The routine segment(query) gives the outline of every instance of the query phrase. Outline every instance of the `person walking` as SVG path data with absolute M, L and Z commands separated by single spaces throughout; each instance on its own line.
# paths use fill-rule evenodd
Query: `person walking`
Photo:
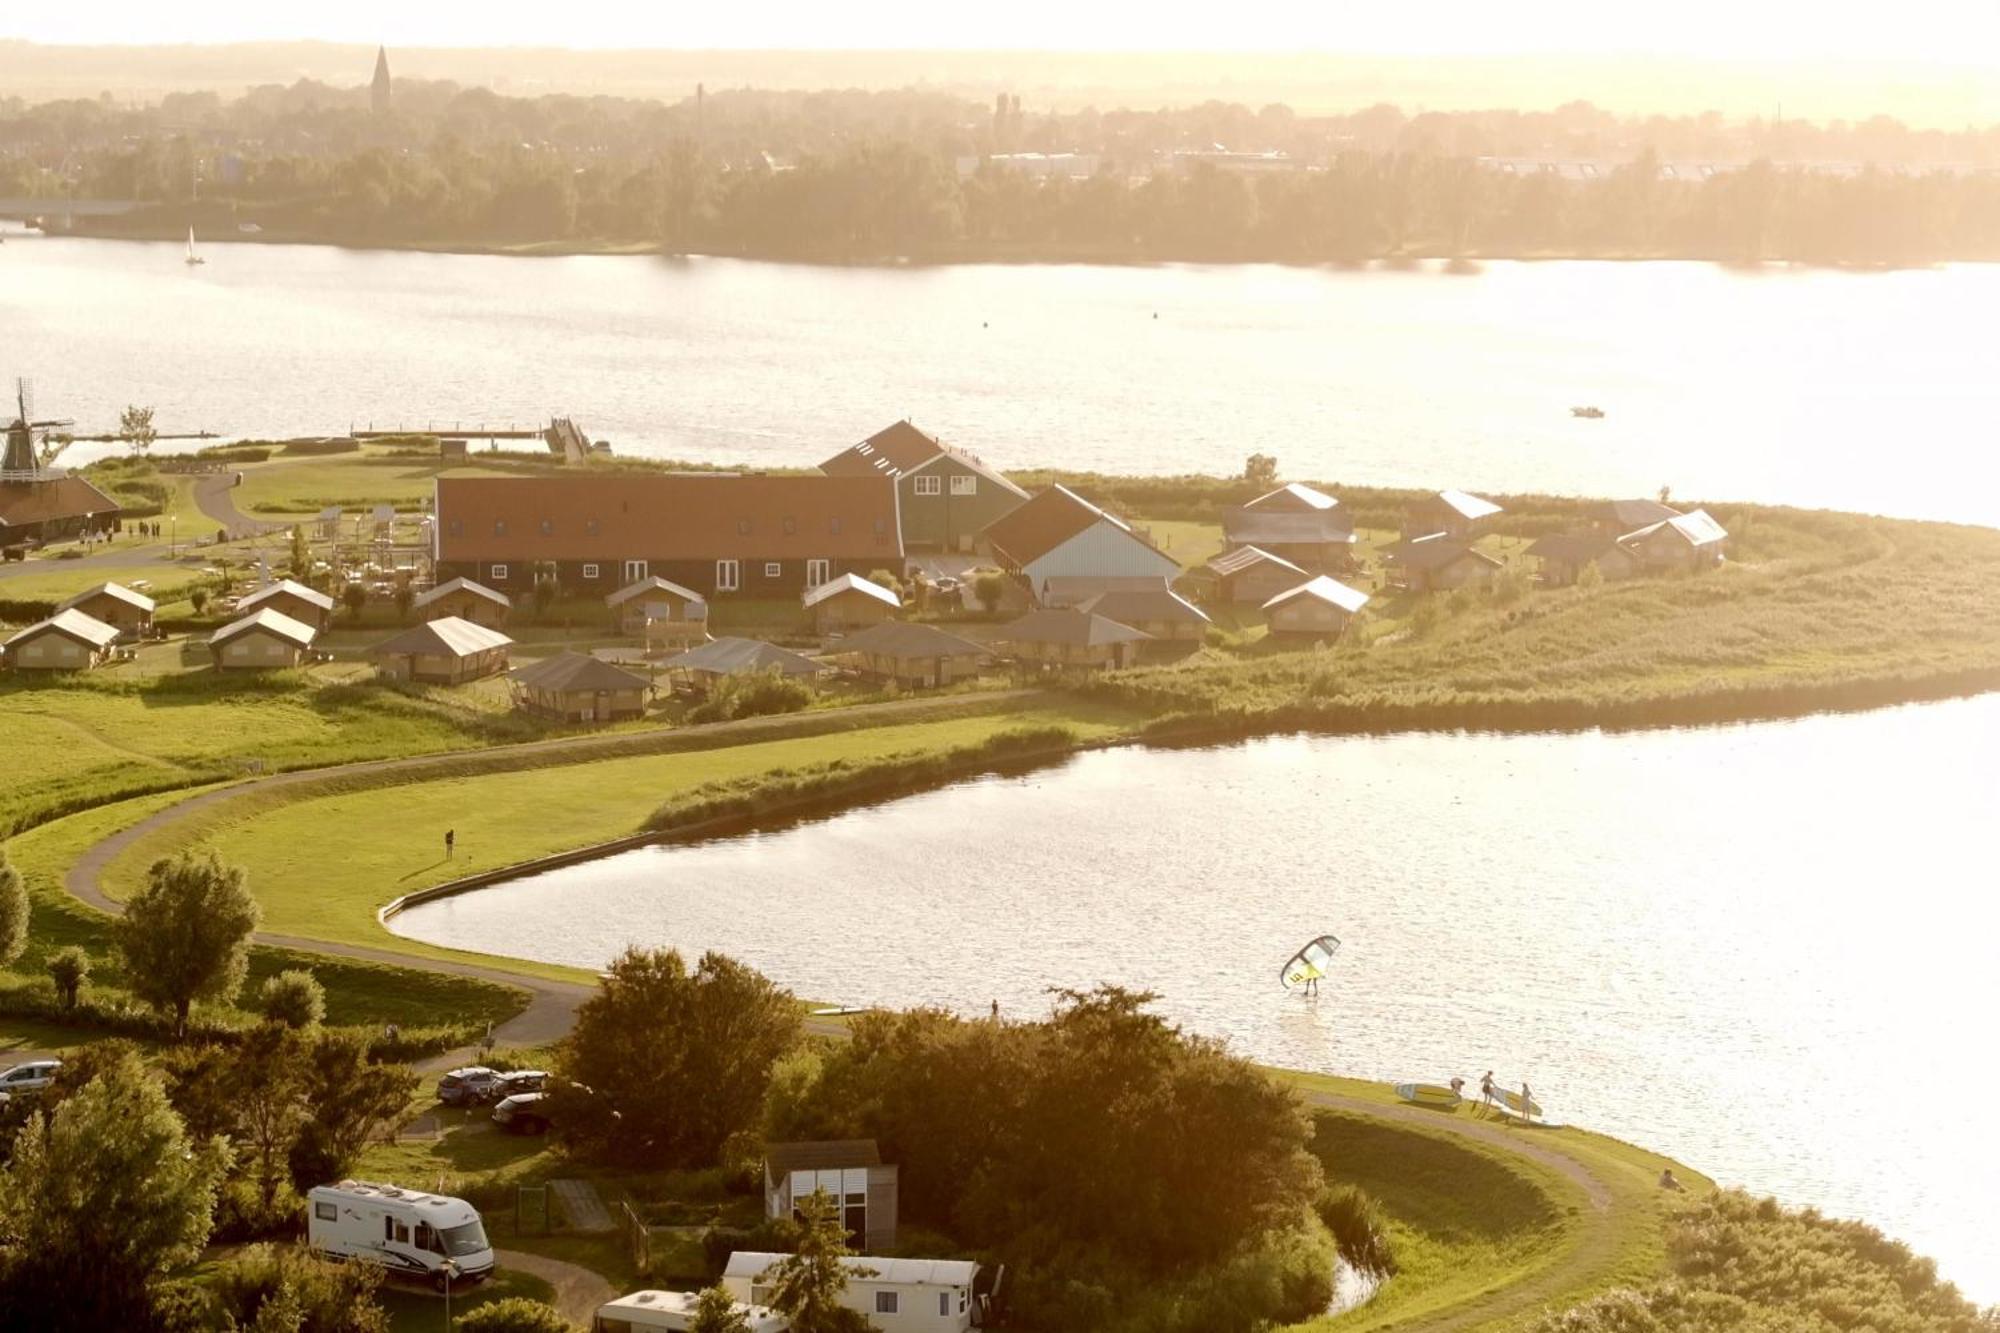
M 444 836 L 444 842 L 445 856 L 448 861 L 453 859 L 455 848 L 455 829 L 448 829 Z
M 1532 1123 L 1534 1103 L 1528 1083 L 1524 1080 L 1521 1086 L 1521 1103 L 1520 1112 L 1522 1121 L 1524 1125 Z
M 1490 1109 L 1495 1103 L 1495 1085 L 1493 1079 L 1493 1072 L 1489 1069 L 1482 1077 L 1480 1088 L 1481 1092 L 1482 1109 Z

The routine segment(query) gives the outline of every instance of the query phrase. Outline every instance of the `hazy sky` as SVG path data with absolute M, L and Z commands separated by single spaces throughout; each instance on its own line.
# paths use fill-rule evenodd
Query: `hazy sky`
M 0 36 L 64 43 L 166 43 L 309 38 L 415 46 L 554 45 L 584 47 L 767 48 L 890 48 L 1287 51 L 1467 55 L 1529 52 L 1654 54 L 1730 60 L 1913 61 L 2000 66 L 2000 3 L 1995 0 L 1902 0 L 1894 6 L 1747 0 L 1682 0 L 1639 5 L 1606 0 L 1435 0 L 1419 6 L 1328 0 L 1242 0 L 1226 5 L 1078 3 L 1074 0 L 1013 0 L 1003 5 L 938 3 L 934 0 L 773 0 L 735 5 L 490 0 L 475 5 L 449 0 L 354 0 L 309 4 L 245 0 L 194 0 L 191 4 L 82 2 L 13 4 L 0 11 Z

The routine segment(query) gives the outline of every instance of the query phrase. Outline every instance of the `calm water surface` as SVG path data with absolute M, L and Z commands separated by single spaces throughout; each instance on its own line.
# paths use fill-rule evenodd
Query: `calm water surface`
M 2000 1165 L 1988 1122 L 2000 1096 L 1992 1029 L 2000 1007 L 1993 832 L 2000 817 L 2000 695 L 1966 701 L 1760 726 L 1615 735 L 1284 738 L 1213 750 L 1099 752 L 1024 778 L 984 780 L 768 835 L 630 853 L 416 909 L 396 920 L 399 933 L 441 944 L 595 968 L 629 944 L 724 950 L 803 994 L 841 1002 L 1043 1013 L 1047 988 L 1110 981 L 1160 992 L 1163 1012 L 1260 1060 L 1377 1079 L 1526 1078 L 1555 1116 L 1663 1149 L 1729 1182 L 1872 1221 L 1920 1248 L 1979 1299 L 2000 1301 L 2000 1262 L 1989 1228 Z M 1346 941 L 1337 973 L 1316 1005 L 1282 993 L 1276 971 L 1290 949 L 1325 930 Z
M 1252 450 L 1276 454 L 1287 474 L 1337 482 L 1648 495 L 1665 483 L 1682 497 L 1761 500 L 2000 524 L 2000 386 L 1991 349 L 2000 265 L 1870 274 L 1662 263 L 1494 263 L 1478 274 L 1260 266 L 839 268 L 647 257 L 505 258 L 212 243 L 205 266 L 187 269 L 178 244 L 17 239 L 0 248 L 0 324 L 7 332 L 3 373 L 35 376 L 43 406 L 105 430 L 128 402 L 155 404 L 162 428 L 270 436 L 455 420 L 534 423 L 564 412 L 622 451 L 703 460 L 808 465 L 905 414 L 1007 467 L 1043 464 L 1123 473 L 1235 472 Z M 1571 420 L 1569 406 L 1603 405 L 1605 421 Z

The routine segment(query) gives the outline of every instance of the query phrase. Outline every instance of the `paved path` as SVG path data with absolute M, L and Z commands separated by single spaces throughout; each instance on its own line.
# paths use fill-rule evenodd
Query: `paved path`
M 167 542 L 139 545 L 118 545 L 72 560 L 39 559 L 14 562 L 0 562 L 0 581 L 99 568 L 157 564 L 165 571 L 179 568 L 169 559 Z
M 1412 1106 L 1388 1105 L 1321 1091 L 1305 1090 L 1302 1097 L 1309 1105 L 1446 1132 L 1473 1139 L 1553 1169 L 1584 1192 L 1591 1214 L 1582 1218 L 1581 1241 L 1574 1250 L 1556 1262 L 1498 1290 L 1471 1298 L 1445 1311 L 1419 1316 L 1409 1327 L 1431 1333 L 1450 1333 L 1515 1315 L 1531 1313 L 1551 1299 L 1587 1286 L 1594 1278 L 1609 1278 L 1622 1257 L 1610 1216 L 1616 1201 L 1608 1185 L 1587 1164 L 1551 1143 L 1535 1141 L 1548 1131 L 1510 1126 L 1505 1122 L 1469 1116 L 1448 1115 Z
M 565 1318 L 587 1328 L 599 1307 L 621 1294 L 602 1276 L 579 1265 L 527 1252 L 503 1249 L 494 1252 L 499 1268 L 524 1272 L 549 1282 L 554 1289 L 552 1302 Z
M 429 755 L 361 762 L 274 774 L 195 794 L 93 844 L 65 873 L 65 889 L 83 902 L 113 917 L 124 909 L 103 891 L 102 876 L 112 861 L 139 840 L 216 805 L 240 797 L 334 777 L 414 771 L 472 756 L 575 755 L 573 762 L 672 751 L 675 740 L 692 734 L 735 738 L 738 744 L 754 743 L 764 733 L 786 734 L 798 721 L 798 715 L 781 715 L 667 730 L 569 737 Z M 287 949 L 476 978 L 530 992 L 529 1006 L 494 1031 L 495 1045 L 532 1046 L 548 1044 L 568 1031 L 577 1008 L 595 987 L 530 976 L 498 966 L 427 957 L 385 948 L 259 932 L 255 942 Z M 824 715 L 832 722 L 864 717 L 876 720 L 939 710 L 977 712 L 996 702 L 1020 701 L 1035 696 L 1032 690 L 932 699 L 908 699 L 859 706 Z M 467 1063 L 475 1052 L 467 1047 L 447 1055 L 458 1063 Z M 815 1030 L 828 1025 L 823 1021 L 807 1024 Z
M 289 523 L 254 519 L 243 515 L 235 506 L 233 492 L 238 474 L 231 472 L 198 475 L 192 488 L 192 497 L 202 514 L 224 530 L 232 540 L 255 536 L 263 532 L 290 527 Z

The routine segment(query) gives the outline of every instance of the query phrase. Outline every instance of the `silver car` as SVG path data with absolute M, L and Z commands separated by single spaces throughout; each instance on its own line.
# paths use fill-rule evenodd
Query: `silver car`
M 0 1104 L 16 1094 L 38 1092 L 50 1085 L 62 1067 L 62 1061 L 52 1059 L 27 1062 L 0 1072 Z

